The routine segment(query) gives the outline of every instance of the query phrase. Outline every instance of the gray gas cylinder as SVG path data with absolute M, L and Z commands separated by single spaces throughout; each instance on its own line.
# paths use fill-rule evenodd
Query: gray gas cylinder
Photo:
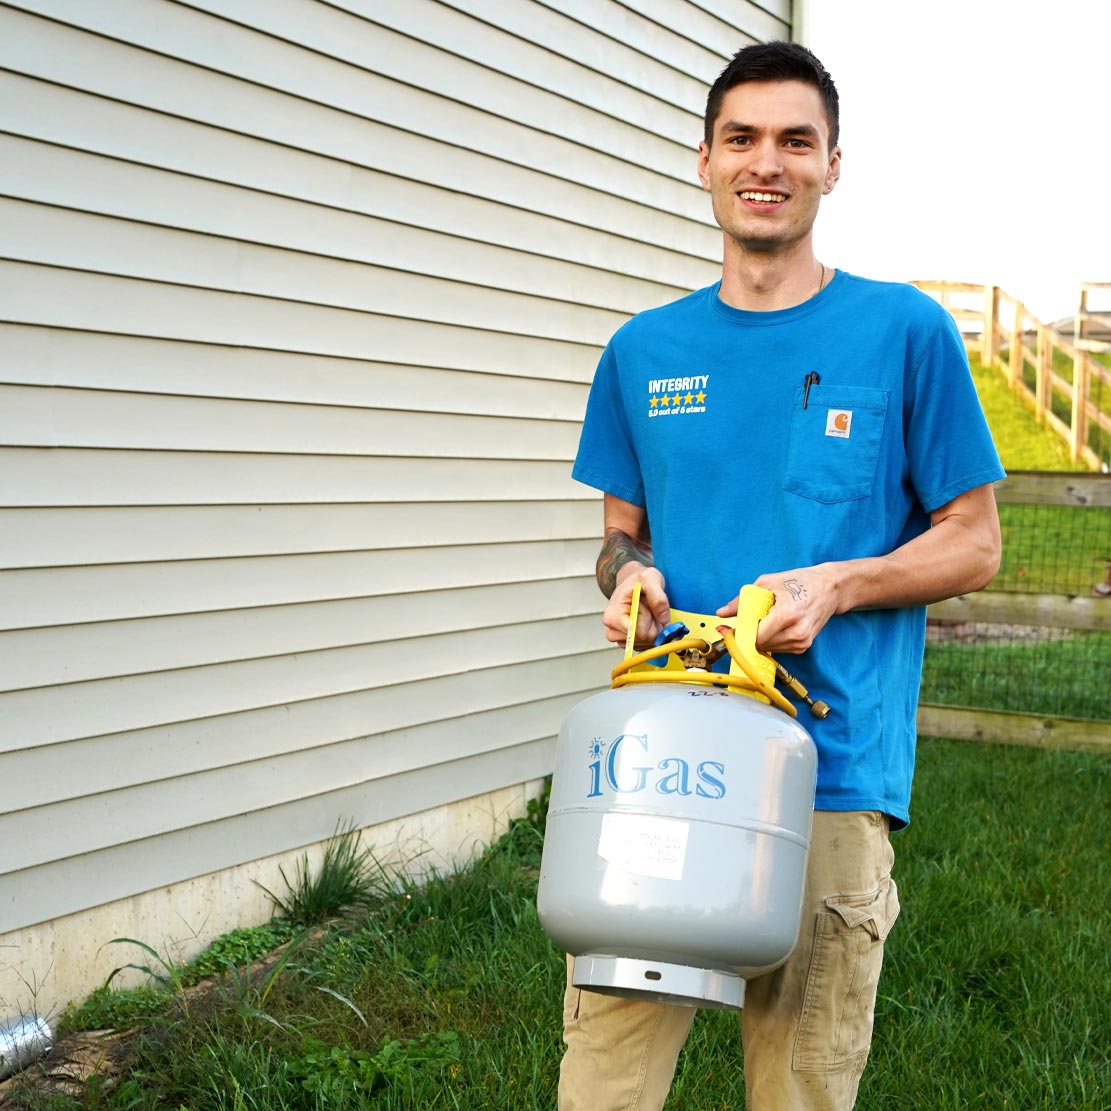
M 743 1006 L 744 980 L 771 970 L 786 960 L 797 940 L 813 812 L 817 757 L 810 735 L 790 716 L 745 695 L 710 686 L 646 683 L 606 691 L 577 704 L 564 722 L 558 743 L 539 886 L 538 911 L 542 925 L 553 941 L 574 956 L 573 983 L 589 990 L 663 1002 L 718 1008 Z

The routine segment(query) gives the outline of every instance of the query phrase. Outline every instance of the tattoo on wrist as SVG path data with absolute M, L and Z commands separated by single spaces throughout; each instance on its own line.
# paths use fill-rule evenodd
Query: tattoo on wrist
M 643 545 L 619 530 L 614 530 L 605 537 L 596 565 L 596 579 L 601 590 L 606 597 L 611 597 L 615 589 L 618 571 L 628 562 L 636 562 L 648 567 L 653 565 L 650 545 Z
M 785 590 L 789 593 L 793 600 L 798 601 L 804 599 L 807 595 L 806 587 L 797 579 L 789 579 L 784 581 L 783 586 Z

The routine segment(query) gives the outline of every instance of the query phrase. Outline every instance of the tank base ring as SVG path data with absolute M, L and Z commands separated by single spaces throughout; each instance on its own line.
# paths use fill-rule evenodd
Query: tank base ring
M 575 958 L 572 976 L 573 985 L 584 990 L 652 1002 L 713 1009 L 740 1009 L 743 1005 L 746 984 L 743 978 L 727 971 L 664 962 L 605 955 L 586 954 Z

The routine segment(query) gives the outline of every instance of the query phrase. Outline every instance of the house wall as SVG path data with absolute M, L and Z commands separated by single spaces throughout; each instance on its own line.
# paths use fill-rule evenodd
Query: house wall
M 560 717 L 608 672 L 592 570 L 601 523 L 597 497 L 568 478 L 589 379 L 605 339 L 632 313 L 714 280 L 721 244 L 693 170 L 705 87 L 741 43 L 790 34 L 788 0 L 637 0 L 335 0 L 31 0 L 0 4 L 0 906 L 0 1013 L 31 976 L 56 1002 L 94 985 L 50 978 L 61 961 L 50 924 L 103 907 L 96 922 L 115 921 L 146 892 L 174 892 L 321 841 L 344 819 L 370 829 L 487 798 L 523 804 L 523 785 L 547 774 Z

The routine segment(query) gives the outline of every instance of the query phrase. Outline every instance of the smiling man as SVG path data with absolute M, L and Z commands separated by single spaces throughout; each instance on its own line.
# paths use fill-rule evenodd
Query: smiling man
M 596 571 L 609 600 L 602 619 L 609 640 L 625 643 L 634 584 L 642 587 L 636 639 L 649 642 L 669 620 L 669 607 L 732 616 L 740 586 L 751 581 L 774 592 L 776 604 L 760 626 L 759 648 L 798 655 L 791 669 L 833 712 L 808 724 L 819 752 L 818 786 L 800 940 L 784 966 L 747 984 L 742 1021 L 746 1100 L 751 1111 L 843 1111 L 853 1106 L 869 1049 L 884 941 L 899 912 L 889 833 L 908 822 L 926 603 L 984 587 L 999 565 L 1000 537 L 991 483 L 1003 474 L 973 387 L 962 341 L 948 313 L 910 286 L 867 281 L 826 265 L 813 254 L 813 227 L 821 199 L 835 187 L 841 170 L 837 92 L 830 76 L 810 52 L 795 44 L 771 43 L 741 49 L 709 91 L 697 172 L 724 235 L 721 282 L 630 320 L 607 345 L 592 385 L 574 476 L 604 493 L 604 540 Z M 569 983 L 564 1008 L 565 1053 L 560 1078 L 560 1111 L 658 1111 L 663 1105 L 694 1011 L 581 991 Z

